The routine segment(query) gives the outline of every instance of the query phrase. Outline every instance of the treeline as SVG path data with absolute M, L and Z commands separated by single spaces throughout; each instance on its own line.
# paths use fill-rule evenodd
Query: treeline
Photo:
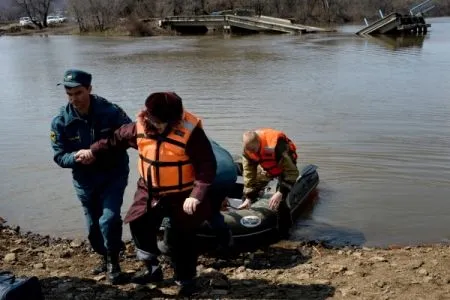
M 259 14 L 293 19 L 301 23 L 335 23 L 362 22 L 365 17 L 370 19 L 379 16 L 379 10 L 386 14 L 394 11 L 407 14 L 410 8 L 420 3 L 416 0 L 68 0 L 68 8 L 85 28 L 95 27 L 100 30 L 116 19 L 131 17 L 140 18 L 158 18 L 171 15 L 193 15 L 210 14 L 211 12 L 239 8 L 251 9 Z M 434 0 L 433 2 L 436 7 L 427 14 L 429 16 L 450 15 L 450 0 Z
M 57 10 L 64 9 L 66 5 L 66 0 L 0 0 L 0 22 L 13 21 L 18 21 L 19 18 L 24 17 L 29 17 L 34 24 L 35 25 L 40 28 L 48 26 L 47 21 L 47 17 L 52 11 Z
M 32 14 L 26 11 L 26 7 L 39 7 L 43 14 L 53 11 L 56 5 L 63 8 L 78 24 L 80 31 L 104 30 L 114 26 L 120 21 L 129 20 L 139 20 L 145 18 L 159 18 L 174 15 L 195 15 L 208 14 L 212 12 L 240 8 L 250 9 L 259 14 L 293 19 L 299 23 L 310 24 L 339 24 L 351 22 L 363 22 L 363 19 L 379 18 L 379 9 L 385 14 L 396 11 L 407 15 L 410 8 L 422 2 L 415 0 L 10 0 L 10 5 L 6 8 L 1 9 L 0 19 L 9 19 Z M 450 15 L 450 0 L 433 0 L 434 8 L 426 14 L 427 17 L 436 16 Z

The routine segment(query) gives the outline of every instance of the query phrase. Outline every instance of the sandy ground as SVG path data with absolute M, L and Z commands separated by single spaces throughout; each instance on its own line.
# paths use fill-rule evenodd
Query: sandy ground
M 197 283 L 200 292 L 193 299 L 405 299 L 450 299 L 450 246 L 442 244 L 412 247 L 402 247 L 387 249 L 345 247 L 338 249 L 328 249 L 316 244 L 301 242 L 282 241 L 262 251 L 241 254 L 233 259 L 224 260 L 212 257 L 200 256 Z M 169 263 L 164 258 L 162 263 L 166 280 L 156 285 L 138 285 L 130 283 L 112 287 L 105 280 L 105 275 L 90 276 L 90 270 L 97 262 L 97 258 L 85 241 L 56 239 L 30 233 L 21 233 L 19 228 L 13 228 L 0 224 L 0 270 L 9 270 L 20 276 L 38 276 L 46 299 L 171 299 L 176 298 L 177 289 L 171 279 L 173 273 Z M 134 246 L 127 242 L 127 248 L 121 259 L 122 270 L 130 277 L 141 265 L 134 259 Z

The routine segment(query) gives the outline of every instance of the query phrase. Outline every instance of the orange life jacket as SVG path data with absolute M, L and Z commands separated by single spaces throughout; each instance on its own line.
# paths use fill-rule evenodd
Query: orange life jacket
M 261 167 L 271 176 L 275 177 L 280 175 L 283 171 L 278 165 L 275 153 L 275 149 L 277 142 L 280 138 L 284 139 L 288 144 L 289 148 L 288 152 L 295 164 L 297 159 L 296 146 L 283 132 L 268 128 L 256 130 L 260 143 L 260 149 L 258 153 L 252 152 L 245 150 L 244 155 L 249 159 L 260 164 Z
M 170 133 L 166 136 L 154 134 L 146 135 L 143 124 L 136 122 L 137 136 L 137 143 L 139 156 L 138 163 L 138 168 L 140 175 L 148 185 L 149 191 L 152 195 L 161 196 L 170 193 L 174 193 L 189 190 L 193 188 L 195 177 L 193 166 L 185 150 L 188 141 L 196 125 L 202 127 L 201 120 L 191 113 L 184 111 L 180 125 L 172 129 Z

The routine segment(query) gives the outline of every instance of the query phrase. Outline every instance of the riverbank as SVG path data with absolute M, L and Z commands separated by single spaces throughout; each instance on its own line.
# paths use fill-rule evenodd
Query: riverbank
M 450 246 L 441 244 L 412 247 L 394 247 L 390 249 L 358 248 L 327 249 L 319 245 L 297 242 L 283 241 L 271 246 L 269 249 L 251 254 L 242 254 L 238 257 L 227 261 L 203 256 L 199 260 L 198 272 L 199 276 L 198 283 L 200 291 L 196 298 L 247 299 L 450 299 Z M 46 300 L 61 299 L 170 299 L 176 296 L 176 287 L 170 279 L 173 273 L 167 261 L 162 262 L 166 280 L 158 285 L 141 286 L 133 284 L 126 284 L 119 286 L 112 286 L 106 283 L 104 275 L 94 276 L 89 272 L 97 262 L 97 257 L 90 249 L 86 241 L 60 239 L 29 233 L 21 233 L 19 228 L 14 228 L 2 225 L 0 220 L 0 270 L 12 270 L 16 275 L 29 276 L 36 276 L 40 279 Z M 134 259 L 134 246 L 128 242 L 121 260 L 122 270 L 131 276 L 141 265 Z
M 169 28 L 164 28 L 159 25 L 159 19 L 122 19 L 115 25 L 102 31 L 90 30 L 82 33 L 76 23 L 69 23 L 55 24 L 46 28 L 40 29 L 33 25 L 21 26 L 16 23 L 7 24 L 0 27 L 0 35 L 15 36 L 37 36 L 60 35 L 72 35 L 95 36 L 133 36 L 137 37 L 148 36 L 168 36 L 181 34 L 176 31 Z M 318 23 L 309 26 L 314 26 L 318 28 L 327 28 L 331 24 L 322 24 Z M 223 33 L 221 32 L 223 31 L 209 30 L 207 34 L 217 34 L 217 32 Z M 334 32 L 334 29 L 328 28 L 326 32 Z
M 48 28 L 39 29 L 33 26 L 21 26 L 15 23 L 0 26 L 0 35 L 13 36 L 37 36 L 60 35 L 72 35 L 95 36 L 144 36 L 167 35 L 175 35 L 176 33 L 170 30 L 159 27 L 157 21 L 153 20 L 145 20 L 141 21 L 131 20 L 127 20 L 127 22 L 123 22 L 109 29 L 102 31 L 96 31 L 80 32 L 78 25 L 74 23 L 67 23 L 59 24 L 47 27 Z

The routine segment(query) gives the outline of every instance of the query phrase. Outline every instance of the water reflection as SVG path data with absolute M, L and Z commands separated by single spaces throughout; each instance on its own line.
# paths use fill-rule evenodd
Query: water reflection
M 398 50 L 404 48 L 417 48 L 419 49 L 423 47 L 424 42 L 426 38 L 426 35 L 404 35 L 400 36 L 386 35 L 379 35 L 375 36 L 369 36 L 365 37 L 371 42 L 379 44 L 388 49 L 393 50 Z

